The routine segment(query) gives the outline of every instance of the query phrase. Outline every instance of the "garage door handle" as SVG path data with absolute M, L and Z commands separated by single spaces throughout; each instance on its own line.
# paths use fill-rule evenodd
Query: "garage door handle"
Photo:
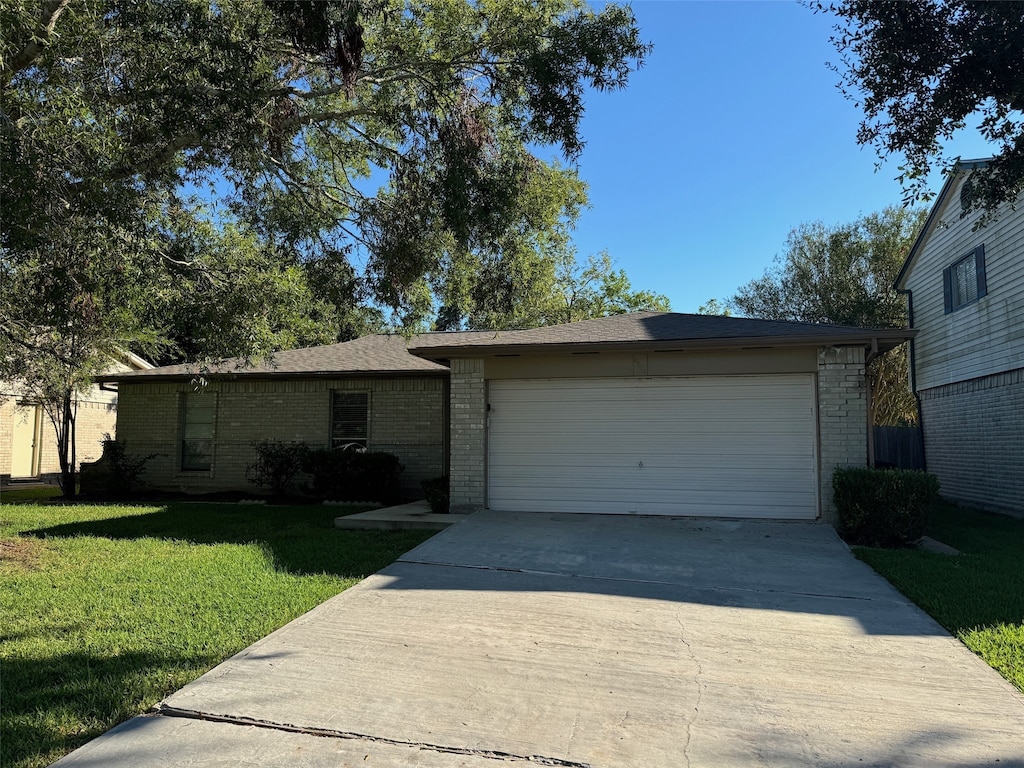
M 638 464 L 639 469 L 640 468 L 644 468 L 642 467 L 644 466 L 642 461 L 641 460 Z

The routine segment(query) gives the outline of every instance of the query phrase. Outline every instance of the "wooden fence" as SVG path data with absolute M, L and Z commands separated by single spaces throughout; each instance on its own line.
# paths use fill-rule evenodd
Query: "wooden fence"
M 896 467 L 906 469 L 925 469 L 921 431 L 919 427 L 908 427 L 874 426 L 873 430 L 875 465 L 881 467 Z

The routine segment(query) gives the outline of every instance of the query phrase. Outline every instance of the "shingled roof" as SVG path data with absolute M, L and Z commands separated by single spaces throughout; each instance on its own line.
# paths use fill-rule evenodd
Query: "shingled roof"
M 562 351 L 594 351 L 621 348 L 648 350 L 781 346 L 876 345 L 882 352 L 914 336 L 916 332 L 908 329 L 865 329 L 856 327 L 663 312 L 640 312 L 525 330 L 445 332 L 420 334 L 407 338 L 401 335 L 374 335 L 339 344 L 282 351 L 255 363 L 239 357 L 207 365 L 189 364 L 130 371 L 97 377 L 98 382 L 159 379 L 295 377 L 336 376 L 447 376 L 449 368 L 441 362 L 453 357 Z
M 342 375 L 426 375 L 448 375 L 447 366 L 410 354 L 408 348 L 413 341 L 401 335 L 371 335 L 344 343 L 275 352 L 271 357 L 254 362 L 239 357 L 203 365 L 199 363 L 158 367 L 146 370 L 124 372 L 97 377 L 98 382 L 110 382 L 143 379 L 188 379 L 200 376 L 208 378 L 337 376 Z M 428 333 L 412 338 L 423 349 L 435 344 L 447 344 L 454 335 L 465 337 L 493 337 L 493 332 L 465 332 L 461 333 Z
M 520 353 L 561 350 L 568 351 L 592 351 L 619 347 L 642 350 L 759 346 L 877 345 L 882 350 L 891 348 L 914 336 L 916 332 L 908 329 L 866 329 L 858 327 L 665 312 L 638 312 L 558 325 L 524 330 L 469 334 L 448 334 L 423 345 L 415 338 L 409 347 L 413 353 L 433 360 L 482 354 Z

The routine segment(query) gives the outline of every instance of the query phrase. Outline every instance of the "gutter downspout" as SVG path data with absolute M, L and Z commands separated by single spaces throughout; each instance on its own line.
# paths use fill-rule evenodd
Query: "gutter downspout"
M 920 442 L 923 470 L 927 472 L 927 454 L 925 448 L 923 411 L 921 398 L 918 391 L 916 377 L 916 339 L 912 338 L 909 342 L 909 362 L 910 384 L 915 399 L 920 437 Z M 914 328 L 914 310 L 912 290 L 896 288 L 897 293 L 907 297 L 908 311 L 908 328 Z
M 872 411 L 873 407 L 872 389 L 871 382 L 867 374 L 867 367 L 874 359 L 878 357 L 878 339 L 874 337 L 871 340 L 871 346 L 865 360 L 866 402 L 867 440 L 867 462 L 869 467 L 875 467 L 875 444 L 873 432 L 874 428 Z

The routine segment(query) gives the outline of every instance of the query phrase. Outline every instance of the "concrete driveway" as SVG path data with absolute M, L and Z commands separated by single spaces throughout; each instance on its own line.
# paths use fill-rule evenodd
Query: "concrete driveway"
M 427 541 L 391 566 L 265 638 L 167 699 L 158 715 L 131 720 L 59 762 L 60 766 L 226 766 L 482 768 L 515 765 L 663 768 L 737 766 L 1024 766 L 1024 697 L 853 556 L 824 525 L 568 515 L 481 513 Z

